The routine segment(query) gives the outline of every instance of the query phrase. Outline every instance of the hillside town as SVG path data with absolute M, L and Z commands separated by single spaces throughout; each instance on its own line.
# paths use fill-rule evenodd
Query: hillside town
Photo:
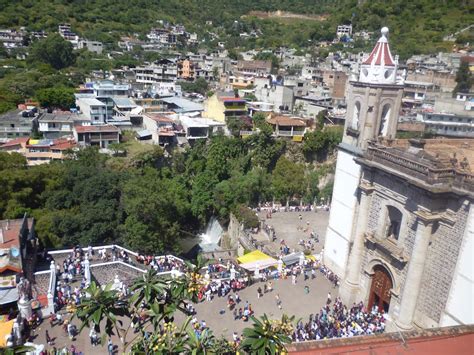
M 69 22 L 58 25 L 57 34 L 75 50 L 114 58 L 140 51 L 160 56 L 107 70 L 91 70 L 73 89 L 68 87 L 66 105 L 53 96 L 35 95 L 0 114 L 0 162 L 5 193 L 0 193 L 0 282 L 0 346 L 33 354 L 144 353 L 169 354 L 304 353 L 446 353 L 471 354 L 474 348 L 474 280 L 473 276 L 474 204 L 474 50 L 454 44 L 451 52 L 412 55 L 403 61 L 391 47 L 392 34 L 386 26 L 377 31 L 356 31 L 346 22 L 334 28 L 334 40 L 318 42 L 318 49 L 327 51 L 325 56 L 286 47 L 232 52 L 220 40 L 216 50 L 192 49 L 214 36 L 211 30 L 204 39 L 182 25 L 161 20 L 145 35 L 122 36 L 115 46 L 121 50 L 109 51 L 105 43 L 80 37 Z M 20 60 L 27 58 L 30 42 L 47 38 L 49 33 L 24 29 L 0 29 L 0 46 Z M 263 34 L 257 29 L 239 33 L 243 39 L 257 39 Z M 370 51 L 353 52 L 355 41 L 370 44 Z M 26 177 L 8 177 L 9 171 L 17 169 Z M 41 174 L 41 181 L 28 176 L 32 171 Z
M 308 55 L 295 55 L 296 51 L 288 48 L 281 48 L 270 53 L 280 59 L 278 69 L 268 60 L 254 60 L 256 51 L 242 52 L 240 60 L 232 60 L 227 55 L 227 50 L 211 53 L 170 54 L 167 58 L 133 67 L 125 67 L 107 72 L 92 72 L 83 84 L 75 89 L 75 105 L 68 110 L 44 109 L 35 101 L 24 102 L 16 110 L 0 115 L 0 128 L 1 150 L 18 152 L 26 156 L 29 164 L 37 164 L 64 157 L 64 151 L 70 148 L 89 145 L 107 149 L 110 144 L 119 143 L 123 132 L 133 131 L 138 141 L 165 146 L 182 146 L 219 132 L 243 137 L 253 133 L 252 116 L 257 113 L 263 113 L 272 127 L 274 136 L 302 142 L 305 133 L 315 129 L 315 120 L 321 112 L 327 125 L 343 125 L 346 117 L 349 82 L 355 80 L 367 53 L 350 54 L 343 51 L 331 53 L 324 59 L 317 59 Z M 403 88 L 398 130 L 401 135 L 410 136 L 430 135 L 443 137 L 474 138 L 473 111 L 474 99 L 471 92 L 459 92 L 453 97 L 452 93 L 456 85 L 456 73 L 462 63 L 466 63 L 470 72 L 474 71 L 474 56 L 468 52 L 461 51 L 456 53 L 440 53 L 436 56 L 420 55 L 413 56 L 400 65 L 394 75 Z M 189 42 L 195 37 L 182 26 L 165 24 L 162 29 L 152 29 L 141 46 L 146 50 L 160 50 L 164 46 L 172 46 L 180 37 Z M 101 53 L 102 44 L 80 39 L 67 23 L 58 26 L 58 33 L 75 47 Z M 2 30 L 0 40 L 6 48 L 16 48 L 24 43 L 25 31 Z M 205 92 L 182 91 L 183 83 L 205 83 Z M 338 26 L 337 38 L 351 39 L 351 27 Z M 28 36 L 41 36 L 30 32 Z

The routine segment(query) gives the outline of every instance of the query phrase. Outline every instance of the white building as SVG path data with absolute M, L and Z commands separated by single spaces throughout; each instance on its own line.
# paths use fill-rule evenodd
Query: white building
M 108 113 L 106 104 L 93 97 L 81 95 L 82 94 L 76 94 L 76 105 L 81 113 L 90 120 L 91 124 L 105 124 L 107 121 Z
M 54 112 L 52 113 L 42 113 L 38 118 L 38 130 L 42 133 L 44 138 L 49 139 L 55 139 L 60 137 L 72 135 L 74 126 L 79 125 L 91 125 L 90 117 L 77 113 L 69 112 Z
M 164 59 L 147 66 L 143 66 L 137 67 L 132 69 L 135 74 L 135 79 L 137 83 L 146 84 L 150 86 L 157 83 L 166 82 L 173 83 L 177 80 L 178 72 L 178 67 L 176 62 Z
M 254 78 L 255 91 L 255 95 L 258 101 L 265 102 L 273 105 L 276 111 L 276 112 L 291 111 L 293 108 L 294 94 L 293 87 L 287 86 L 280 84 L 275 84 L 272 79 L 264 78 Z
M 474 98 L 471 98 L 465 101 L 461 101 L 451 98 L 437 98 L 433 110 L 423 112 L 422 117 L 426 127 L 425 130 L 439 135 L 453 137 L 465 137 L 474 138 Z
M 103 45 L 101 42 L 95 41 L 84 40 L 80 40 L 79 39 L 77 48 L 80 49 L 86 48 L 88 51 L 93 52 L 97 54 L 101 54 L 103 50 Z
M 77 50 L 79 42 L 80 38 L 79 37 L 76 33 L 72 32 L 70 24 L 60 24 L 58 27 L 58 31 L 61 37 L 62 37 L 66 40 L 72 43 L 72 44 L 75 50 L 76 48 Z
M 344 37 L 342 36 L 351 37 L 352 35 L 352 25 L 340 25 L 337 27 L 337 31 L 336 33 L 338 37 L 339 38 Z

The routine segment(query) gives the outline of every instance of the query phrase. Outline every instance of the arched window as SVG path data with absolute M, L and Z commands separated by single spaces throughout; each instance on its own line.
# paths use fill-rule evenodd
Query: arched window
M 387 210 L 386 233 L 385 237 L 392 238 L 398 240 L 400 234 L 400 230 L 403 216 L 400 210 L 392 206 L 387 206 Z
M 353 115 L 351 123 L 351 128 L 357 130 L 359 129 L 359 123 L 361 104 L 357 100 L 354 106 Z
M 391 107 L 390 104 L 385 104 L 383 107 L 381 117 L 381 121 L 378 135 L 385 136 L 386 136 L 388 131 L 389 121 L 391 111 Z

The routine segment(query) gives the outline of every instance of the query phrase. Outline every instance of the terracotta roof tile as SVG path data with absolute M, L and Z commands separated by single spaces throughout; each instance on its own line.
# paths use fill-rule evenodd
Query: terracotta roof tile
M 276 125 L 277 124 L 280 126 L 298 126 L 302 127 L 307 126 L 305 122 L 299 119 L 285 116 L 275 116 L 266 120 L 268 123 Z
M 97 132 L 119 132 L 119 130 L 116 126 L 108 125 L 99 125 L 101 126 L 96 125 L 93 125 L 89 126 L 76 126 L 75 129 L 78 133 Z

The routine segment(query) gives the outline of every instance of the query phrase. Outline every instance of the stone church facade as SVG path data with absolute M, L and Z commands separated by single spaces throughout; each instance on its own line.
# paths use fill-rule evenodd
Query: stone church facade
M 387 38 L 388 30 L 383 28 L 381 37 L 371 54 L 362 64 L 358 80 L 352 81 L 350 86 L 344 137 L 339 149 L 331 211 L 324 252 L 324 263 L 342 278 L 340 295 L 345 303 L 362 301 L 368 306 L 383 309 L 399 329 L 426 328 L 439 326 L 474 323 L 474 207 L 474 173 L 474 140 L 457 140 L 437 139 L 408 141 L 395 139 L 403 80 L 396 79 L 397 61 L 391 56 Z

